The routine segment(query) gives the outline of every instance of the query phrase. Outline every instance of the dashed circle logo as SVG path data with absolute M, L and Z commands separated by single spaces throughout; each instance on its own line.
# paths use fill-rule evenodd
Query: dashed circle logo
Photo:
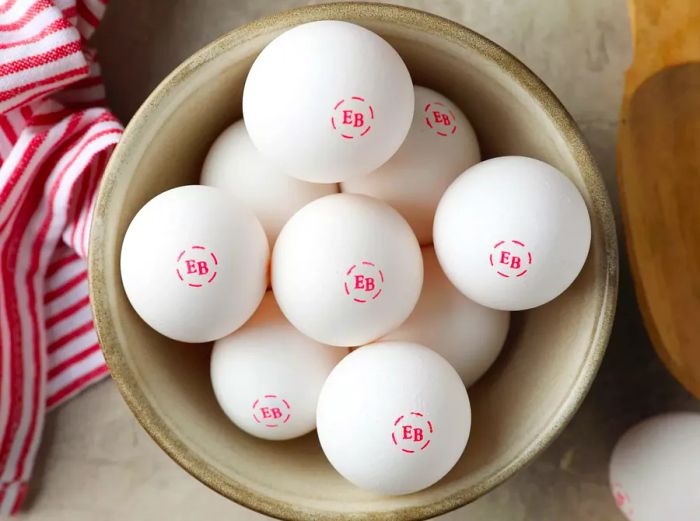
M 441 102 L 437 101 L 427 103 L 424 108 L 425 124 L 439 136 L 443 137 L 447 137 L 457 132 L 457 126 L 456 117 L 454 113 L 448 106 Z
M 504 278 L 509 278 L 513 277 L 517 278 L 525 276 L 533 263 L 533 259 L 532 254 L 523 242 L 516 240 L 507 241 L 503 240 L 496 243 L 493 247 L 492 251 L 489 255 L 489 262 L 491 266 L 498 275 Z
M 385 280 L 383 271 L 370 261 L 364 260 L 357 264 L 354 264 L 347 269 L 344 282 L 344 288 L 345 294 L 355 302 L 362 304 L 373 301 L 378 299 L 382 293 L 382 287 Z
M 430 445 L 432 436 L 434 432 L 434 427 L 432 423 L 423 413 L 417 411 L 413 411 L 408 414 L 402 415 L 395 419 L 391 436 L 393 444 L 404 453 L 411 454 L 425 450 Z
M 330 119 L 332 128 L 344 139 L 351 140 L 363 137 L 370 132 L 375 115 L 374 108 L 365 98 L 357 96 L 351 96 L 353 97 L 340 99 L 335 105 Z
M 255 422 L 262 425 L 267 428 L 277 428 L 287 423 L 291 417 L 291 406 L 287 400 L 275 394 L 267 394 L 253 402 L 252 407 L 252 417 Z
M 218 260 L 214 252 L 201 245 L 193 245 L 179 253 L 176 263 L 176 273 L 179 279 L 190 287 L 199 288 L 207 284 L 210 284 L 216 279 L 218 271 Z

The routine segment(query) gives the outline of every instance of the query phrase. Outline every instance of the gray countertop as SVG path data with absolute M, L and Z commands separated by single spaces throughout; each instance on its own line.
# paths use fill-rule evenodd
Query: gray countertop
M 265 519 L 211 492 L 179 468 L 149 438 L 132 417 L 111 381 L 104 381 L 52 413 L 48 418 L 40 455 L 25 511 L 18 519 L 29 521 L 145 520 L 164 519 L 171 521 L 232 519 L 250 521 Z M 617 318 L 609 349 L 598 377 L 583 406 L 561 437 L 532 464 L 482 499 L 441 519 L 472 521 L 622 521 L 607 488 L 607 465 L 612 446 L 626 428 L 648 415 L 667 410 L 700 410 L 700 405 L 675 383 L 657 360 L 641 324 L 623 252 L 620 297 Z M 617 119 L 625 71 L 632 54 L 625 0 L 405 0 L 395 2 L 440 14 L 475 29 L 508 49 L 543 78 L 576 118 L 597 157 L 618 213 L 614 173 Z M 126 122 L 153 87 L 185 57 L 224 32 L 254 18 L 309 2 L 290 0 L 114 0 L 96 37 L 112 108 Z

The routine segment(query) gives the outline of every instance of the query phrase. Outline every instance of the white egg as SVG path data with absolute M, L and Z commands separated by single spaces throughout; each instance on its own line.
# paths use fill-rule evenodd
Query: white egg
M 700 521 L 700 413 L 669 413 L 650 418 L 633 427 L 621 437 L 614 449 L 610 464 L 610 485 L 617 505 L 630 521 Z
M 314 182 L 336 182 L 367 173 L 377 168 L 396 152 L 407 135 L 413 114 L 414 98 L 412 82 L 408 70 L 398 54 L 385 40 L 363 27 L 342 21 L 318 21 L 297 26 L 282 34 L 265 47 L 253 64 L 246 80 L 243 95 L 243 114 L 251 139 L 258 149 L 293 177 Z
M 395 495 L 412 493 L 430 486 L 443 477 L 457 462 L 465 449 L 471 428 L 471 411 L 468 395 L 459 376 L 447 361 L 431 350 L 418 344 L 399 342 L 381 342 L 357 349 L 340 362 L 329 376 L 321 391 L 317 411 L 317 430 L 322 449 L 330 462 L 337 471 L 356 486 L 378 493 Z
M 320 197 L 338 192 L 338 185 L 332 184 L 308 183 L 283 174 L 280 169 L 265 157 L 254 147 L 246 130 L 243 120 L 239 120 L 224 131 L 215 141 L 208 153 L 203 165 L 201 183 L 205 185 L 218 187 L 227 190 L 230 194 L 249 207 L 260 221 L 267 235 L 269 243 L 273 245 L 282 227 L 295 212 L 306 204 Z
M 321 388 L 330 372 L 347 353 L 346 349 L 325 346 L 299 333 L 281 314 L 272 294 L 268 292 L 256 313 L 242 328 L 215 343 L 212 353 L 210 366 L 212 386 L 218 402 L 224 412 L 239 428 L 256 437 L 273 440 L 284 440 L 301 436 L 316 429 L 316 407 Z
M 413 342 L 428 346 L 446 359 L 459 373 L 465 385 L 469 387 L 483 375 L 498 357 L 507 336 L 511 314 L 507 311 L 496 310 L 482 306 L 472 301 L 457 291 L 445 276 L 440 267 L 432 247 L 423 247 L 424 279 L 422 293 L 414 310 L 407 320 L 396 330 L 383 337 L 382 341 L 391 340 Z
M 384 200 L 400 212 L 409 223 L 422 245 L 432 244 L 433 219 L 438 202 L 446 189 L 464 170 L 480 161 L 479 145 L 472 126 L 460 109 L 446 97 L 428 88 L 415 86 L 415 105 L 412 124 L 407 137 L 398 151 L 392 158 L 370 174 L 346 180 L 340 187 L 343 192 L 364 194 Z
M 316 200 L 304 207 L 291 218 L 280 233 L 272 257 L 272 287 L 281 310 L 293 325 L 308 336 L 328 345 L 349 346 L 362 345 L 378 338 L 399 326 L 409 316 L 417 301 L 422 287 L 423 269 L 420 248 L 410 227 L 397 211 L 381 201 L 361 195 L 335 194 Z
M 590 246 L 591 226 L 585 202 L 574 184 L 559 170 L 543 162 L 527 157 L 509 156 L 487 160 L 468 169 L 447 190 L 439 203 L 434 222 L 434 247 L 441 266 L 452 283 L 469 298 L 485 306 L 505 310 L 522 310 L 542 305 L 560 295 L 575 279 L 583 267 Z
M 225 191 L 216 188 L 194 185 L 175 188 L 162 193 L 152 199 L 135 215 L 125 234 L 121 252 L 121 277 L 126 294 L 134 309 L 147 324 L 165 336 L 185 342 L 205 342 L 220 338 L 239 328 L 253 313 L 258 306 L 266 290 L 269 249 L 263 228 L 251 211 L 231 198 Z

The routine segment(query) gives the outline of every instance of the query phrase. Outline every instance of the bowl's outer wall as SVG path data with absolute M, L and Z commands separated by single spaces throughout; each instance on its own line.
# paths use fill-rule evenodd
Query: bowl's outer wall
M 599 172 L 571 117 L 551 93 L 526 67 L 493 43 L 455 23 L 411 9 L 375 4 L 335 4 L 303 8 L 259 20 L 229 33 L 189 59 L 162 82 L 132 119 L 108 166 L 101 188 L 91 235 L 90 274 L 91 295 L 99 337 L 114 378 L 134 414 L 164 450 L 193 475 L 217 491 L 250 508 L 284 519 L 418 519 L 431 517 L 463 505 L 496 486 L 541 451 L 561 430 L 583 399 L 602 358 L 612 324 L 617 287 L 617 245 L 612 211 Z M 249 437 L 231 425 L 215 403 L 208 376 L 209 347 L 178 344 L 159 336 L 142 322 L 129 305 L 121 285 L 118 263 L 122 238 L 132 217 L 146 201 L 167 188 L 197 182 L 203 156 L 218 133 L 241 116 L 241 94 L 247 71 L 263 45 L 290 26 L 318 19 L 340 19 L 359 23 L 386 38 L 404 58 L 415 82 L 442 92 L 460 106 L 475 127 L 485 157 L 512 154 L 526 155 L 549 162 L 569 175 L 584 195 L 593 222 L 592 248 L 582 274 L 560 298 L 542 307 L 515 315 L 505 350 L 493 368 L 470 392 L 474 411 L 472 436 L 463 458 L 443 480 L 427 490 L 403 497 L 380 497 L 354 488 L 330 467 L 320 450 L 315 433 L 294 441 L 271 443 Z

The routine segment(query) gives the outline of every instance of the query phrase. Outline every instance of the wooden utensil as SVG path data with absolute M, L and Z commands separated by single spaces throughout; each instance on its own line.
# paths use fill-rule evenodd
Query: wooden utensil
M 656 350 L 673 375 L 694 395 L 700 399 L 700 0 L 629 0 L 635 51 L 634 63 L 627 72 L 618 147 L 618 181 L 629 255 L 638 299 L 646 325 Z

